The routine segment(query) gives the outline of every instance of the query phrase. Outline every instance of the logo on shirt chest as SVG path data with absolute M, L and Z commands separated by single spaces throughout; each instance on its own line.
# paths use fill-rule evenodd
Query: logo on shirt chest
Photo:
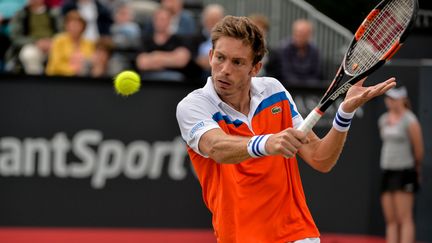
M 276 106 L 272 108 L 271 111 L 273 115 L 280 113 L 282 110 L 282 108 L 278 106 Z

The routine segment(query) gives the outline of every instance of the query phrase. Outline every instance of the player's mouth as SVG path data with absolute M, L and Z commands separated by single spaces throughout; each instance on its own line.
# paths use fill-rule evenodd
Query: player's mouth
M 225 80 L 217 79 L 217 81 L 218 85 L 222 88 L 228 88 L 231 84 L 231 82 Z

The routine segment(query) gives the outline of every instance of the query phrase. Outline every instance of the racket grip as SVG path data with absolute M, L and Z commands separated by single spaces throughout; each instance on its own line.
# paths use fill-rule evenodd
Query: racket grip
M 298 129 L 299 130 L 306 133 L 310 132 L 315 125 L 321 117 L 323 114 L 323 113 L 316 109 L 313 109 L 308 115 Z

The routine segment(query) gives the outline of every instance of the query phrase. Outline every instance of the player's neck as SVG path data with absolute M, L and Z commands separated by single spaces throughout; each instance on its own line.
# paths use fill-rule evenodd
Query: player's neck
M 237 111 L 247 116 L 248 116 L 250 109 L 250 98 L 249 93 L 246 95 L 226 96 L 221 99 L 231 107 Z

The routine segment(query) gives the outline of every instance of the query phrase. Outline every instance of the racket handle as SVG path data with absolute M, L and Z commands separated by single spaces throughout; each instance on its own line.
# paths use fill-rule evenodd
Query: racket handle
M 324 114 L 317 109 L 313 109 L 308 115 L 298 129 L 299 130 L 303 132 L 307 133 L 312 130 L 312 129 L 321 117 Z

